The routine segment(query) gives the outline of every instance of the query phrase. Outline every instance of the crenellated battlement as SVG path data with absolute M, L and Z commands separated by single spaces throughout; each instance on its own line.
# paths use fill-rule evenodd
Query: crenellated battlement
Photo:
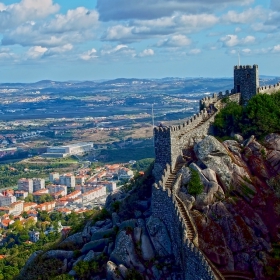
M 235 70 L 240 69 L 258 69 L 258 65 L 254 64 L 256 65 L 251 66 L 253 65 L 245 65 L 241 66 L 243 65 L 238 65 L 234 66 L 234 68 Z
M 263 94 L 263 93 L 270 94 L 274 93 L 278 91 L 280 91 L 280 81 L 279 83 L 272 85 L 260 87 L 258 89 L 258 93 Z

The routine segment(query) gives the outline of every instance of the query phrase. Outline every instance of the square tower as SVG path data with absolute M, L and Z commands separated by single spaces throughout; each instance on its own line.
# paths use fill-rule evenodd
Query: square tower
M 234 89 L 235 93 L 241 93 L 241 104 L 242 104 L 246 105 L 251 98 L 258 93 L 257 92 L 257 91 L 259 87 L 259 82 L 258 65 L 254 65 L 252 66 L 249 65 L 245 66 L 235 66 L 234 69 Z

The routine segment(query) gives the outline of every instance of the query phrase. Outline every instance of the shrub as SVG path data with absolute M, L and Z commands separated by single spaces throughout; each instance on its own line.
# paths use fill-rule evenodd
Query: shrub
M 192 169 L 190 169 L 191 173 L 191 179 L 188 184 L 188 190 L 189 194 L 197 196 L 196 195 L 202 194 L 204 187 L 200 180 L 199 174 L 196 170 Z

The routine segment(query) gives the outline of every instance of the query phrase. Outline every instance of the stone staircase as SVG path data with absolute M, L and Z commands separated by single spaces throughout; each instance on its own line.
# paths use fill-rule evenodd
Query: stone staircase
M 189 216 L 186 211 L 185 207 L 181 200 L 176 197 L 176 200 L 180 211 L 183 219 L 186 225 L 187 229 L 187 235 L 188 239 L 192 242 L 194 242 L 194 238 L 196 234 L 195 235 L 195 231 L 191 222 Z
M 172 190 L 172 188 L 175 182 L 177 175 L 178 171 L 181 169 L 184 164 L 183 162 L 181 163 L 182 162 L 178 163 L 177 163 L 174 169 L 170 174 L 165 184 L 165 187 L 168 189 Z

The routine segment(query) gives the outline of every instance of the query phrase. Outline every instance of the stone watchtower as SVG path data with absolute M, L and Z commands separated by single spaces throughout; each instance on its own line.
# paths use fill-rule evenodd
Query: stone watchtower
M 247 65 L 248 66 L 235 66 L 234 69 L 234 89 L 235 93 L 241 93 L 241 104 L 242 104 L 246 105 L 251 98 L 255 95 L 256 95 L 259 87 L 259 80 L 258 65 L 255 65 L 251 66 Z

